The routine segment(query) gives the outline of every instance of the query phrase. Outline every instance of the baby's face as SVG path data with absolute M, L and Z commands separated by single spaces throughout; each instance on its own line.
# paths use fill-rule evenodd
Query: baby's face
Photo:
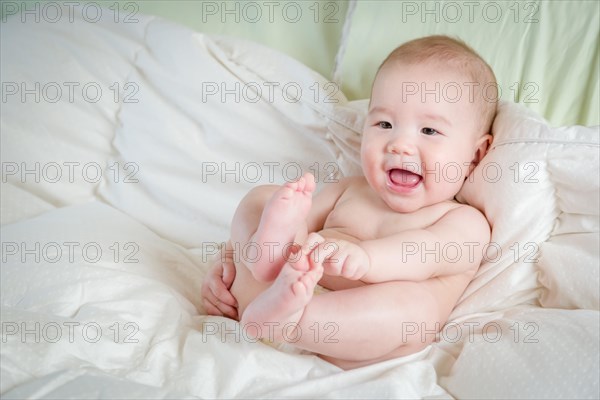
M 361 158 L 364 174 L 371 187 L 376 191 L 389 207 L 399 212 L 412 212 L 426 206 L 452 199 L 459 191 L 474 165 L 484 154 L 489 136 L 483 136 L 479 130 L 481 113 L 477 96 L 469 96 L 468 79 L 457 72 L 438 67 L 431 63 L 408 65 L 391 62 L 381 68 L 374 83 L 369 110 L 363 131 Z M 459 86 L 463 95 L 457 95 Z

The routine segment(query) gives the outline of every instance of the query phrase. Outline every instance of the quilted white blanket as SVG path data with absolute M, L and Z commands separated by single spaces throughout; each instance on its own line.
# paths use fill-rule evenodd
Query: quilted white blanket
M 115 24 L 108 16 L 93 24 L 83 20 L 30 24 L 11 17 L 2 26 L 2 165 L 1 366 L 0 392 L 3 398 L 234 398 L 263 397 L 326 398 L 599 398 L 599 129 L 579 126 L 554 128 L 518 104 L 503 103 L 494 128 L 494 145 L 458 197 L 484 211 L 493 227 L 492 244 L 485 250 L 485 261 L 435 343 L 418 354 L 346 372 L 312 355 L 247 340 L 234 321 L 205 315 L 201 302 L 200 286 L 216 246 L 228 237 L 228 226 L 238 201 L 253 185 L 284 182 L 312 170 L 320 184 L 333 177 L 358 173 L 357 154 L 365 102 L 349 102 L 332 84 L 299 63 L 275 51 L 248 42 L 197 33 L 159 19 L 140 17 L 137 24 Z

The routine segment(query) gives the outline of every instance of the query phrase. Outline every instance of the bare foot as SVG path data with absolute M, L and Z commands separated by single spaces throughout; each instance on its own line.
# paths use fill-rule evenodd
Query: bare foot
M 313 175 L 308 173 L 295 182 L 287 183 L 275 192 L 264 208 L 258 228 L 254 235 L 250 238 L 250 242 L 257 244 L 261 251 L 256 260 L 244 260 L 256 280 L 263 282 L 268 282 L 275 279 L 286 262 L 289 251 L 299 230 L 306 229 L 306 220 L 312 204 L 312 195 L 316 186 Z
M 295 334 L 296 328 L 306 306 L 312 298 L 315 287 L 322 276 L 323 272 L 322 265 L 310 266 L 307 254 L 296 254 L 290 258 L 294 259 L 285 264 L 277 278 L 270 287 L 253 300 L 244 311 L 240 323 L 248 338 L 265 338 L 269 340 L 279 342 L 284 341 L 288 338 L 297 339 Z

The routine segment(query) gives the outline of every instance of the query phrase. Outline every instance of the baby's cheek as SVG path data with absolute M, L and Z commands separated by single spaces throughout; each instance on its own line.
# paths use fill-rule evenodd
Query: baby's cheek
M 367 148 L 365 148 L 365 150 L 361 152 L 361 162 L 364 174 L 367 175 L 367 171 L 371 172 L 376 166 L 378 161 L 378 157 L 376 152 L 371 149 Z
M 440 174 L 436 176 L 436 179 L 430 179 L 428 183 L 428 191 L 433 194 L 433 203 L 441 202 L 452 198 L 460 191 L 465 181 L 465 176 L 462 172 L 462 169 L 455 168 L 451 169 L 442 170 Z

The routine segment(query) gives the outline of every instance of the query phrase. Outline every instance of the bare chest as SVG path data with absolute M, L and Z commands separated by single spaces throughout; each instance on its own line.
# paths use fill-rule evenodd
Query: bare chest
M 390 209 L 373 191 L 362 188 L 357 190 L 348 190 L 340 199 L 326 220 L 323 234 L 338 234 L 358 240 L 370 240 L 388 236 L 408 230 L 421 229 L 431 225 L 444 215 L 452 207 L 448 205 L 436 205 L 424 208 L 411 213 L 400 213 Z

